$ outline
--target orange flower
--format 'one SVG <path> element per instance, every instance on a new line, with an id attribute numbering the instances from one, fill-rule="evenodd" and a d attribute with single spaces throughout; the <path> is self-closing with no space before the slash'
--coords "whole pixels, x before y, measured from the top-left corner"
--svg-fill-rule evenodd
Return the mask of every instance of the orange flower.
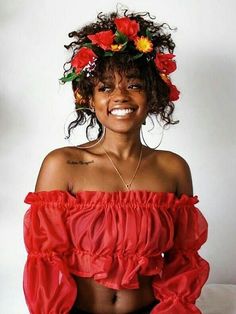
<path id="1" fill-rule="evenodd" d="M 79 92 L 76 92 L 75 94 L 75 98 L 77 103 L 80 103 L 83 97 L 82 96 Z"/>
<path id="2" fill-rule="evenodd" d="M 110 50 L 113 42 L 114 36 L 113 32 L 110 30 L 106 31 L 97 32 L 96 34 L 86 36 L 92 41 L 93 44 L 100 46 L 102 49 L 106 50 Z"/>
<path id="3" fill-rule="evenodd" d="M 138 51 L 139 49 L 139 51 L 144 53 L 151 52 L 153 49 L 153 45 L 151 41 L 148 37 L 140 36 L 142 37 L 136 37 L 135 41 L 135 45 Z"/>
<path id="4" fill-rule="evenodd" d="M 120 51 L 123 47 L 123 45 L 121 44 L 113 44 L 115 45 L 111 45 L 111 50 L 115 52 Z"/>

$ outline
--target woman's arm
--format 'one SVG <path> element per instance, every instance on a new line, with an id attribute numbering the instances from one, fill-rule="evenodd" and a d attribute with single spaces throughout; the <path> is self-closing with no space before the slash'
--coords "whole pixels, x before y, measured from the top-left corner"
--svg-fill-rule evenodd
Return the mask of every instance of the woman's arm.
<path id="1" fill-rule="evenodd" d="M 206 221 L 199 209 L 195 205 L 198 201 L 197 197 L 193 197 L 193 192 L 191 174 L 189 167 L 184 159 L 177 155 L 172 161 L 171 166 L 174 171 L 176 180 L 176 194 L 178 197 L 175 208 L 171 209 L 174 222 L 174 242 L 172 248 L 164 253 L 164 267 L 161 276 L 156 276 L 153 282 L 154 296 L 161 301 L 158 305 L 153 308 L 150 314 L 201 314 L 200 310 L 194 305 L 201 292 L 202 287 L 205 283 L 209 274 L 209 265 L 198 253 L 198 251 L 207 238 L 207 234 L 208 226 Z"/>
<path id="2" fill-rule="evenodd" d="M 30 314 L 68 314 L 74 303 L 77 292 L 76 284 L 68 269 L 65 256 L 70 248 L 70 236 L 67 231 L 66 224 L 67 215 L 66 208 L 67 203 L 66 194 L 56 190 L 66 190 L 67 183 L 63 178 L 62 158 L 57 151 L 49 154 L 44 160 L 40 170 L 34 194 L 29 192 L 25 199 L 25 203 L 30 204 L 30 208 L 27 211 L 24 217 L 24 239 L 28 255 L 24 270 L 23 281 L 23 286 L 26 300 Z"/>

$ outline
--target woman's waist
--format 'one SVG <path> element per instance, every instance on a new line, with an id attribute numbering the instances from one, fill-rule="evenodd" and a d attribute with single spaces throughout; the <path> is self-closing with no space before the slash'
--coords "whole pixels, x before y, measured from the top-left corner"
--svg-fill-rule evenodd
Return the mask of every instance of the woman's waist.
<path id="1" fill-rule="evenodd" d="M 155 300 L 150 303 L 141 307 L 135 308 L 132 312 L 125 310 L 117 310 L 114 306 L 109 308 L 107 306 L 103 306 L 102 305 L 101 310 L 94 310 L 93 312 L 89 312 L 78 308 L 74 306 L 70 312 L 70 314 L 150 314 L 152 309 L 160 302 L 157 300 Z"/>
<path id="2" fill-rule="evenodd" d="M 135 313 L 140 309 L 146 310 L 146 307 L 151 306 L 151 304 L 159 302 L 155 298 L 153 293 L 152 284 L 153 277 L 149 276 L 139 276 L 139 285 L 140 285 L 138 289 L 128 289 L 116 290 L 105 287 L 99 284 L 91 278 L 81 278 L 79 277 L 75 278 L 78 286 L 77 288 L 78 294 L 77 292 L 78 297 L 75 304 L 76 306 L 73 313 L 76 313 L 76 308 L 78 312 L 78 309 L 82 310 L 86 313 L 116 314 Z M 136 313 L 142 313 L 141 311 Z"/>

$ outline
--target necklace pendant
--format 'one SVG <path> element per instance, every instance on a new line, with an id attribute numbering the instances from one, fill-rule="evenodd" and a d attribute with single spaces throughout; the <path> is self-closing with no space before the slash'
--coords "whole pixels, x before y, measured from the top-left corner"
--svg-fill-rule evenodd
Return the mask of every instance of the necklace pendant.
<path id="1" fill-rule="evenodd" d="M 134 174 L 130 183 L 128 184 L 126 184 L 122 176 L 117 168 L 114 164 L 108 153 L 106 151 L 104 147 L 103 146 L 102 144 L 103 149 L 105 152 L 105 153 L 112 164 L 116 171 L 120 177 L 122 181 L 128 190 L 130 190 L 131 185 L 133 180 L 140 165 L 141 160 L 142 156 L 142 145 L 141 147 L 139 159 L 138 164 L 135 170 Z"/>

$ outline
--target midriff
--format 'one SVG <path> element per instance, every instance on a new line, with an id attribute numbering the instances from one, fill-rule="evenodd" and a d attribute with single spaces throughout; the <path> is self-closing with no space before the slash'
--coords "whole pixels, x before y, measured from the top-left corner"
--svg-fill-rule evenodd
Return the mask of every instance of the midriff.
<path id="1" fill-rule="evenodd" d="M 75 303 L 75 307 L 82 310 L 90 313 L 99 314 L 120 314 L 135 313 L 140 309 L 147 306 L 155 301 L 157 301 L 154 296 L 152 286 L 152 280 L 153 276 L 144 276 L 138 275 L 139 279 L 139 283 L 140 287 L 137 289 L 130 289 L 116 290 L 103 286 L 95 281 L 94 279 L 90 278 L 74 277 L 77 284 L 77 299 Z"/>

